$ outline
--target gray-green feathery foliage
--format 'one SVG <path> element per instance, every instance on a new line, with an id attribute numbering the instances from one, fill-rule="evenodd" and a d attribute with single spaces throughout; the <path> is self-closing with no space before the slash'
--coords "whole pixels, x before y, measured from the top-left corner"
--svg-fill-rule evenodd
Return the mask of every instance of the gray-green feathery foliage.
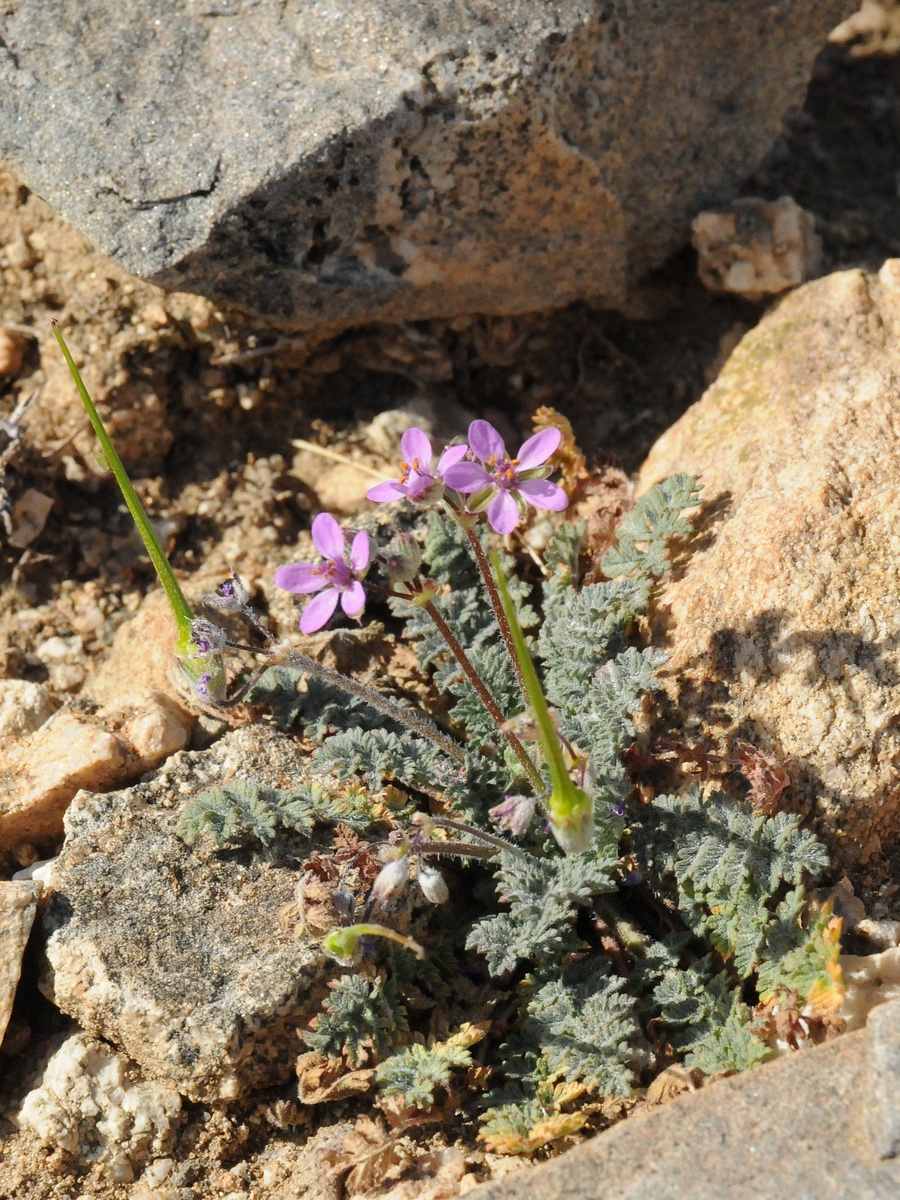
<path id="1" fill-rule="evenodd" d="M 479 953 L 497 988 L 520 998 L 518 1017 L 492 1046 L 493 1077 L 484 1129 L 489 1145 L 524 1153 L 577 1130 L 585 1118 L 571 1107 L 581 1096 L 626 1095 L 667 1044 L 704 1072 L 745 1069 L 769 1056 L 770 1048 L 753 1026 L 752 1000 L 789 992 L 803 999 L 827 984 L 835 940 L 826 916 L 810 919 L 804 888 L 826 866 L 823 848 L 793 815 L 762 816 L 719 793 L 660 797 L 624 816 L 634 791 L 621 755 L 634 737 L 633 715 L 652 689 L 663 655 L 635 644 L 636 620 L 647 610 L 657 582 L 670 571 L 670 550 L 690 533 L 684 510 L 698 503 L 697 481 L 680 475 L 649 491 L 620 525 L 618 545 L 601 560 L 607 580 L 578 588 L 584 522 L 563 523 L 544 553 L 545 580 L 540 604 L 524 581 L 510 577 L 515 604 L 532 643 L 560 732 L 591 767 L 581 784 L 593 798 L 596 835 L 589 851 L 564 856 L 537 820 L 519 845 L 494 858 L 492 894 L 482 866 L 466 901 L 473 911 L 466 930 L 452 914 L 431 918 L 430 960 L 411 967 L 412 955 L 390 947 L 376 977 L 341 975 L 304 1040 L 313 1048 L 352 1067 L 375 1062 L 381 1090 L 410 1106 L 429 1107 L 456 1071 L 473 1063 L 466 1044 L 437 1041 L 415 1023 L 414 1012 L 460 1003 L 470 983 L 452 972 L 467 950 Z M 372 710 L 311 679 L 302 697 L 291 673 L 273 677 L 281 721 L 300 717 L 306 733 L 320 741 L 311 766 L 321 785 L 285 794 L 235 787 L 207 792 L 187 807 L 181 829 L 188 841 L 206 829 L 220 842 L 252 835 L 269 844 L 281 829 L 308 833 L 314 821 L 342 821 L 362 831 L 372 815 L 360 798 L 392 784 L 437 801 L 453 818 L 489 829 L 488 811 L 509 791 L 521 768 L 424 611 L 392 600 L 391 608 L 407 618 L 405 636 L 415 643 L 422 670 L 451 702 L 449 715 L 467 753 L 464 767 L 421 736 L 396 728 Z M 465 535 L 453 520 L 433 510 L 424 535 L 424 562 L 439 588 L 435 601 L 506 718 L 522 710 L 521 694 Z M 635 866 L 651 899 L 667 896 L 684 925 L 675 935 L 631 912 Z M 620 948 L 618 959 L 605 956 L 596 932 L 600 920 Z M 423 988 L 429 997 L 418 1009 L 407 1000 Z"/>

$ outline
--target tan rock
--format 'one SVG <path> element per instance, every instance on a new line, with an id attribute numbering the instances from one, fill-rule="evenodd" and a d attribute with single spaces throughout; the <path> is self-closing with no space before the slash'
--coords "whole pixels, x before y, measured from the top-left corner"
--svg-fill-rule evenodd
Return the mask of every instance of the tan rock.
<path id="1" fill-rule="evenodd" d="M 0 881 L 0 1043 L 7 1028 L 21 971 L 22 958 L 35 915 L 42 884 L 28 881 Z"/>
<path id="2" fill-rule="evenodd" d="M 177 701 L 177 690 L 172 679 L 172 672 L 176 635 L 176 629 L 167 598 L 160 588 L 147 595 L 133 619 L 124 623 L 117 632 L 109 654 L 93 678 L 88 681 L 87 689 L 99 705 L 116 706 L 126 703 L 138 692 L 144 689 L 162 693 Z"/>
<path id="3" fill-rule="evenodd" d="M 134 757 L 134 768 L 141 772 L 151 770 L 188 744 L 195 721 L 182 707 L 161 692 L 146 692 L 135 698 L 125 710 L 127 718 L 117 736 L 126 742 Z"/>
<path id="4" fill-rule="evenodd" d="M 743 339 L 713 387 L 655 446 L 639 477 L 640 490 L 679 470 L 700 475 L 704 488 L 694 552 L 664 591 L 651 625 L 655 641 L 671 653 L 663 684 L 672 708 L 669 730 L 726 746 L 738 736 L 784 756 L 791 783 L 790 802 L 813 806 L 821 832 L 841 864 L 863 861 L 900 836 L 900 730 L 900 424 L 897 401 L 900 366 L 900 261 L 893 260 L 876 277 L 858 270 L 832 275 L 792 293 Z"/>
<path id="5" fill-rule="evenodd" d="M 0 680 L 0 739 L 23 736 L 35 732 L 54 712 L 55 706 L 46 688 L 41 684 L 19 679 Z"/>
<path id="6" fill-rule="evenodd" d="M 62 833 L 62 816 L 78 789 L 105 790 L 124 778 L 128 769 L 129 756 L 126 748 L 116 736 L 97 726 L 81 720 L 72 713 L 64 712 L 41 730 L 27 738 L 8 742 L 0 748 L 0 848 L 11 849 L 23 842 L 39 844 L 58 840 Z"/>
<path id="7" fill-rule="evenodd" d="M 740 198 L 726 209 L 702 212 L 692 222 L 693 243 L 698 253 L 698 273 L 704 284 L 712 290 L 740 295 L 753 300 L 778 294 L 815 276 L 821 268 L 822 247 L 815 230 L 814 217 L 786 195 L 773 202 L 753 197 Z"/>

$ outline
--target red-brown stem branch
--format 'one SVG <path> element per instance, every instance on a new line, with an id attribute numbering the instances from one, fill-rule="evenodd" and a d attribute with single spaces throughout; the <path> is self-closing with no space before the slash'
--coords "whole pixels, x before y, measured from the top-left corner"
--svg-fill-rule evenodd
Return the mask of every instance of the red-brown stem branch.
<path id="1" fill-rule="evenodd" d="M 494 721 L 500 734 L 504 737 L 526 773 L 537 794 L 544 790 L 544 784 L 540 774 L 518 737 L 506 727 L 506 718 L 482 681 L 462 646 L 432 601 L 429 601 L 423 606 L 439 631 L 483 704 Z"/>

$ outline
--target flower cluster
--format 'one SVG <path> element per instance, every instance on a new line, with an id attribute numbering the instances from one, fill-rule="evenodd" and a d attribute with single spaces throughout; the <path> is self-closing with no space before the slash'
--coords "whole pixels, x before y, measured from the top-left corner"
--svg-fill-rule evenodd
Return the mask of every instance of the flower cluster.
<path id="1" fill-rule="evenodd" d="M 509 455 L 499 432 L 485 419 L 471 422 L 467 442 L 446 447 L 436 460 L 430 438 L 419 428 L 406 429 L 401 439 L 402 460 L 399 477 L 376 485 L 367 492 L 368 499 L 381 504 L 403 499 L 428 504 L 444 498 L 452 512 L 460 516 L 486 511 L 490 527 L 500 535 L 513 532 L 528 505 L 560 513 L 569 503 L 564 489 L 546 479 L 552 469 L 547 463 L 560 445 L 560 430 L 548 427 L 526 440 L 514 458 Z M 318 564 L 293 563 L 276 571 L 276 586 L 298 594 L 321 593 L 307 605 L 299 625 L 304 634 L 321 630 L 334 613 L 339 600 L 346 616 L 360 618 L 366 600 L 362 582 L 369 565 L 371 553 L 367 534 L 358 531 L 347 550 L 345 534 L 332 516 L 321 513 L 312 524 L 313 543 L 323 558 Z"/>

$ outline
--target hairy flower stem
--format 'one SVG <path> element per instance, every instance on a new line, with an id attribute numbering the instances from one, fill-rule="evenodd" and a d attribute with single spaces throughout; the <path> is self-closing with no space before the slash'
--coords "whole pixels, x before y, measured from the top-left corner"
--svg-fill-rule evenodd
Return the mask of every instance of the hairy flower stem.
<path id="1" fill-rule="evenodd" d="M 494 852 L 504 852 L 522 854 L 524 853 L 519 847 L 485 830 L 479 829 L 440 815 L 428 815 L 426 823 L 431 826 L 446 829 L 475 838 L 493 848 Z M 442 843 L 434 843 L 438 846 Z"/>
<path id="2" fill-rule="evenodd" d="M 519 662 L 512 633 L 485 551 L 475 530 L 462 525 L 474 555 L 485 585 L 493 612 L 511 660 L 523 699 L 527 705 L 528 699 L 526 684 Z"/>
<path id="3" fill-rule="evenodd" d="M 463 748 L 425 716 L 414 709 L 406 708 L 377 690 L 320 663 L 308 656 L 292 650 L 284 661 L 309 675 L 315 676 L 360 699 L 393 720 L 430 741 L 458 763 L 465 765 L 467 760 Z"/>
<path id="4" fill-rule="evenodd" d="M 460 643 L 432 601 L 428 600 L 424 605 L 425 610 L 443 637 L 457 661 L 496 725 L 499 733 L 505 738 L 538 795 L 545 790 L 544 782 L 537 768 L 517 736 L 506 727 L 507 719 L 485 686 Z"/>
<path id="5" fill-rule="evenodd" d="M 493 847 L 470 842 L 462 842 L 424 841 L 416 845 L 416 852 L 421 855 L 448 856 L 467 858 L 489 859 L 495 857 L 500 852 Z"/>

